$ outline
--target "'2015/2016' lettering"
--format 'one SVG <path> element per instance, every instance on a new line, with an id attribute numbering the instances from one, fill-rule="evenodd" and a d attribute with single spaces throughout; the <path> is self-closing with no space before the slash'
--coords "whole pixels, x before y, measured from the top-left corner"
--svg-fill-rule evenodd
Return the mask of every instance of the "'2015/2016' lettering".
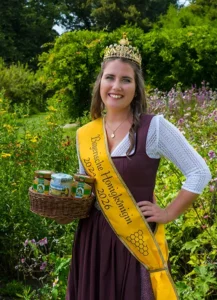
<path id="1" fill-rule="evenodd" d="M 107 210 L 111 207 L 113 206 L 110 204 L 109 205 L 110 202 L 108 198 L 107 197 L 106 192 L 105 194 L 104 189 L 99 190 L 98 188 L 97 191 L 97 192 L 102 204 L 103 204 L 104 208 Z"/>

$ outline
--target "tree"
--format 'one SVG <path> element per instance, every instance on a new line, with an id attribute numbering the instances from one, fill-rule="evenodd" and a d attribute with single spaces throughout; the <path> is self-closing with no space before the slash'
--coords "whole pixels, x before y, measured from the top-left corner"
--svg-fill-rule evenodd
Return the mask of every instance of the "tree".
<path id="1" fill-rule="evenodd" d="M 192 11 L 194 13 L 201 16 L 205 16 L 205 15 L 211 20 L 216 20 L 217 18 L 217 0 L 194 0 L 190 1 L 191 5 L 189 7 Z"/>
<path id="2" fill-rule="evenodd" d="M 111 31 L 125 24 L 125 23 L 132 24 L 147 30 L 150 29 L 150 24 L 155 21 L 162 14 L 166 12 L 170 4 L 177 4 L 177 0 L 148 0 L 144 1 L 140 0 L 115 0 L 111 1 L 105 0 L 93 0 L 91 6 L 91 12 L 90 16 L 92 19 L 92 28 L 96 30 L 101 30 L 106 29 L 107 31 Z"/>
<path id="3" fill-rule="evenodd" d="M 6 63 L 10 63 L 19 61 L 23 63 L 30 63 L 30 65 L 35 66 L 34 58 L 43 51 L 41 47 L 44 43 L 52 42 L 57 34 L 52 28 L 55 23 L 55 18 L 58 18 L 59 13 L 55 4 L 58 4 L 58 1 L 42 0 L 43 1 L 33 0 L 1 0 L 0 5 L 0 56 L 4 59 Z"/>
<path id="4" fill-rule="evenodd" d="M 53 26 L 57 24 L 64 26 L 67 30 L 72 31 L 79 29 L 98 30 L 111 31 L 125 24 L 134 25 L 141 28 L 146 31 L 149 31 L 152 25 L 160 15 L 166 13 L 169 4 L 176 4 L 178 0 L 108 0 L 14 0 L 1 0 L 0 5 L 0 55 L 5 61 L 8 64 L 19 61 L 22 63 L 28 63 L 31 67 L 36 68 L 38 55 L 42 53 L 42 44 L 53 42 L 58 34 L 53 30 Z"/>

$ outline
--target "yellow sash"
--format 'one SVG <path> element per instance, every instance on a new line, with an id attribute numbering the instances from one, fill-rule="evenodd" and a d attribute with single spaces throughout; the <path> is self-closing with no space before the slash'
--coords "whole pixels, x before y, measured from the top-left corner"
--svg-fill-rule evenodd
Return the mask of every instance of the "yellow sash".
<path id="1" fill-rule="evenodd" d="M 169 272 L 167 263 L 168 259 L 168 249 L 165 237 L 164 224 L 157 224 L 154 235 L 137 205 L 135 200 L 119 174 L 112 161 L 108 150 L 107 141 L 103 119 L 100 118 L 80 128 L 77 135 L 78 146 L 80 158 L 87 174 L 96 178 L 95 188 L 99 204 L 104 215 L 111 227 L 118 237 L 127 248 L 135 257 L 150 273 L 151 280 L 154 293 L 156 300 L 171 300 L 178 299 L 174 284 Z"/>

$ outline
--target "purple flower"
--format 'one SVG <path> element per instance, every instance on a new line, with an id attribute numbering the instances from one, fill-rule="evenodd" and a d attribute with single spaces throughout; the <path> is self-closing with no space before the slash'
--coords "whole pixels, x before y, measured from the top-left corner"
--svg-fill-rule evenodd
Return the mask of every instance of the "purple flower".
<path id="1" fill-rule="evenodd" d="M 182 118 L 181 117 L 178 121 L 178 125 L 180 125 L 184 123 L 184 119 Z"/>
<path id="2" fill-rule="evenodd" d="M 208 155 L 210 158 L 211 159 L 215 158 L 216 156 L 215 152 L 212 150 L 210 150 L 208 154 Z"/>
<path id="3" fill-rule="evenodd" d="M 32 239 L 31 242 L 32 244 L 36 244 L 36 243 L 35 239 Z"/>
<path id="4" fill-rule="evenodd" d="M 210 185 L 209 190 L 211 191 L 209 192 L 214 192 L 215 190 L 215 186 L 214 185 Z"/>
<path id="5" fill-rule="evenodd" d="M 21 261 L 22 264 L 25 263 L 25 258 L 22 258 Z"/>
<path id="6" fill-rule="evenodd" d="M 27 238 L 24 243 L 25 248 L 28 244 L 29 240 Z"/>
<path id="7" fill-rule="evenodd" d="M 47 237 L 44 238 L 40 240 L 38 241 L 40 242 L 38 242 L 40 246 L 43 246 L 47 244 Z"/>
<path id="8" fill-rule="evenodd" d="M 43 262 L 40 267 L 40 270 L 44 270 L 47 266 L 47 262 Z"/>

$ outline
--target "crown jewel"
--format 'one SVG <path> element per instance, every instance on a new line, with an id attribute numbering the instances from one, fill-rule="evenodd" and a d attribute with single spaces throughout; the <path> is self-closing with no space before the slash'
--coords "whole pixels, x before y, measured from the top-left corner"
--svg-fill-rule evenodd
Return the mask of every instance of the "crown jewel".
<path id="1" fill-rule="evenodd" d="M 105 60 L 111 58 L 125 58 L 135 62 L 136 63 L 141 67 L 141 63 L 142 59 L 138 49 L 137 48 L 130 45 L 128 38 L 127 38 L 125 33 L 124 32 L 123 37 L 119 42 L 119 44 L 113 44 L 109 46 L 107 46 L 104 52 L 104 56 L 103 60 Z"/>

